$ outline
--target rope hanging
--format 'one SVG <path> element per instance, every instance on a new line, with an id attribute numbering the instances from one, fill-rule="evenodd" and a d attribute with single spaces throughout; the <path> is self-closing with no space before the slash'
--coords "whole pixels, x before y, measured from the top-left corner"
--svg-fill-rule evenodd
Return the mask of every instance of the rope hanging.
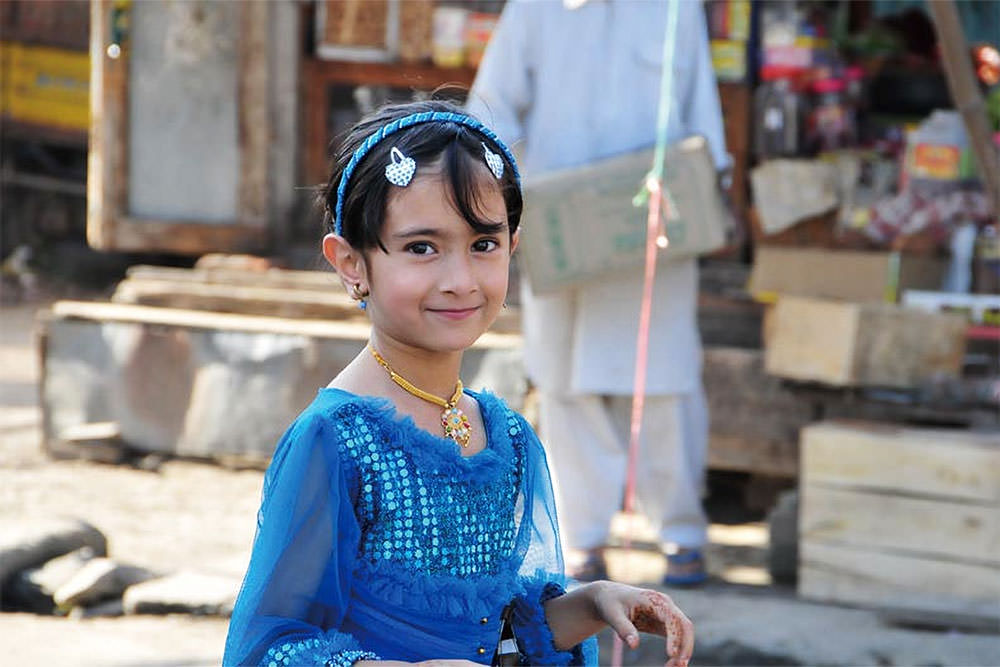
<path id="1" fill-rule="evenodd" d="M 633 511 L 635 501 L 636 469 L 645 395 L 650 319 L 658 247 L 665 247 L 666 237 L 662 217 L 664 206 L 670 215 L 674 209 L 668 193 L 663 191 L 664 161 L 672 104 L 673 76 L 679 0 L 671 0 L 667 5 L 667 18 L 665 30 L 658 109 L 656 142 L 652 169 L 647 176 L 642 190 L 633 201 L 637 205 L 648 204 L 644 282 L 636 347 L 636 364 L 634 378 L 627 470 L 623 509 L 627 513 Z M 613 667 L 622 667 L 623 641 L 615 634 L 612 661 Z M 630 547 L 631 535 L 626 535 L 625 548 Z"/>

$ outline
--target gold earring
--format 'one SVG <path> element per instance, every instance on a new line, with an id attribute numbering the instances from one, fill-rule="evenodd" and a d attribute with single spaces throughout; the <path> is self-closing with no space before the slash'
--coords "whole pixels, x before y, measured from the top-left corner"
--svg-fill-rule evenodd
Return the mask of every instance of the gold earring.
<path id="1" fill-rule="evenodd" d="M 352 285 L 351 290 L 351 294 L 352 298 L 358 301 L 358 307 L 362 310 L 366 310 L 367 306 L 366 297 L 371 293 L 367 289 L 363 291 L 360 286 L 360 282 Z"/>

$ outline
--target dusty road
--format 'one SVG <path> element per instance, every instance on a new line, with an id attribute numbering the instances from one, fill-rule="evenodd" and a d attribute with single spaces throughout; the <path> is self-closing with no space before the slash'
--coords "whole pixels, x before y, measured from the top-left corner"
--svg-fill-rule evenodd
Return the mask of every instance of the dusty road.
<path id="1" fill-rule="evenodd" d="M 3 307 L 0 317 L 0 519 L 31 521 L 35 517 L 72 516 L 87 520 L 107 534 L 112 558 L 163 572 L 191 569 L 241 575 L 248 557 L 262 478 L 260 471 L 233 471 L 201 462 L 167 461 L 156 472 L 87 462 L 50 460 L 40 449 L 40 414 L 37 398 L 38 368 L 33 336 L 35 312 L 43 303 Z M 715 580 L 706 589 L 670 592 L 695 622 L 700 644 L 696 654 L 698 664 L 961 665 L 1000 665 L 1000 637 L 909 631 L 883 626 L 873 612 L 800 602 L 791 590 L 770 587 L 764 563 L 767 535 L 762 524 L 712 525 L 709 565 Z M 9 613 L 0 615 L 0 637 L 5 641 L 0 665 L 194 667 L 220 664 L 227 625 L 226 619 L 182 616 L 141 616 L 101 619 L 73 619 Z M 662 664 L 660 644 L 648 641 L 638 653 L 626 654 L 626 665 Z"/>
<path id="2" fill-rule="evenodd" d="M 226 470 L 213 465 L 169 460 L 157 472 L 77 461 L 52 461 L 41 452 L 37 392 L 38 368 L 33 339 L 35 304 L 4 306 L 0 323 L 0 516 L 28 521 L 34 517 L 73 516 L 87 520 L 107 535 L 110 557 L 164 573 L 189 568 L 212 571 L 239 573 L 245 568 L 261 484 L 261 472 Z M 4 665 L 219 665 L 227 624 L 224 619 L 177 616 L 77 620 L 21 614 L 0 614 L 0 636 L 5 637 Z"/>

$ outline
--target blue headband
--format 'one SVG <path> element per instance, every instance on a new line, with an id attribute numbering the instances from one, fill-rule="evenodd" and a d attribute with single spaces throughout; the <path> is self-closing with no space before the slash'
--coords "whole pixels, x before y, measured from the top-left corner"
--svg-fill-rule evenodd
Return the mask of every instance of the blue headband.
<path id="1" fill-rule="evenodd" d="M 431 122 L 452 122 L 473 129 L 491 140 L 501 151 L 512 167 L 516 183 L 520 186 L 520 178 L 516 162 L 511 152 L 496 134 L 477 120 L 469 116 L 450 112 L 421 112 L 398 119 L 387 124 L 366 138 L 355 152 L 343 171 L 338 188 L 334 222 L 334 230 L 337 235 L 342 235 L 343 202 L 347 186 L 354 171 L 365 155 L 381 141 L 387 137 L 409 127 L 419 124 Z"/>

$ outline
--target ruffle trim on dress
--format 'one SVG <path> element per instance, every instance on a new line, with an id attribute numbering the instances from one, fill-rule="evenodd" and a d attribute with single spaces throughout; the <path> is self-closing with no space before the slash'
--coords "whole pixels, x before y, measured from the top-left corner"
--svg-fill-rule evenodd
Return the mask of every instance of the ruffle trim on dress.
<path id="1" fill-rule="evenodd" d="M 374 563 L 359 561 L 355 568 L 355 594 L 364 597 L 368 597 L 417 614 L 457 620 L 489 616 L 515 597 L 525 595 L 523 579 L 514 574 L 501 573 L 473 578 L 467 578 L 445 575 L 429 575 L 405 570 L 387 560 Z"/>
<path id="2" fill-rule="evenodd" d="M 562 587 L 554 583 L 536 580 L 527 582 L 527 593 L 514 599 L 513 607 L 512 624 L 522 652 L 531 665 L 566 665 L 583 662 L 579 646 L 569 651 L 561 651 L 555 648 L 553 635 L 546 619 L 543 605 L 545 601 L 564 593 Z"/>
<path id="3" fill-rule="evenodd" d="M 382 398 L 356 395 L 336 388 L 320 389 L 320 396 L 332 401 L 327 405 L 319 406 L 331 419 L 338 420 L 340 411 L 350 406 L 369 420 L 382 428 L 389 441 L 388 448 L 398 448 L 407 452 L 421 469 L 434 476 L 442 476 L 477 484 L 491 483 L 510 470 L 516 463 L 512 445 L 512 431 L 515 427 L 508 423 L 508 416 L 513 414 L 501 399 L 489 392 L 470 393 L 479 405 L 487 432 L 487 444 L 483 450 L 471 456 L 462 457 L 460 446 L 450 439 L 432 434 L 416 425 L 411 416 L 399 414 L 390 400 Z M 516 434 L 523 429 L 518 422 Z"/>

